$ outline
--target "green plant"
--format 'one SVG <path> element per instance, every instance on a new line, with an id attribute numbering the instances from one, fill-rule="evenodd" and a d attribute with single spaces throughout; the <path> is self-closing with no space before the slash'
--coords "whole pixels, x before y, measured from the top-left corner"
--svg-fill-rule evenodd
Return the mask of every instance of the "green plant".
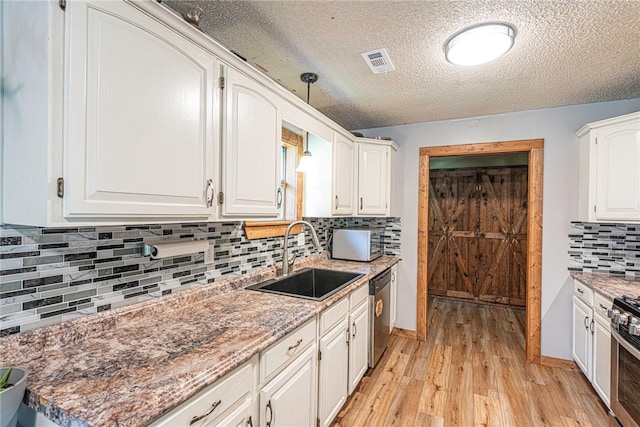
<path id="1" fill-rule="evenodd" d="M 9 377 L 14 366 L 10 366 L 5 372 L 1 378 L 0 379 L 0 391 L 2 391 L 11 386 L 13 385 L 9 383 Z"/>

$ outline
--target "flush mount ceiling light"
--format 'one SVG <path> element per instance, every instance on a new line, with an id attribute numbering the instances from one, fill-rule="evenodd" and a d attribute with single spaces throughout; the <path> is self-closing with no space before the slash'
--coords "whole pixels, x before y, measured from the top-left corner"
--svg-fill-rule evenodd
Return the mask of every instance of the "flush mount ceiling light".
<path id="1" fill-rule="evenodd" d="M 308 148 L 308 133 L 307 131 L 306 144 L 306 148 L 302 156 L 299 161 L 298 167 L 296 168 L 296 172 L 307 172 L 311 169 L 312 165 L 312 155 Z M 309 104 L 310 85 L 318 80 L 318 75 L 314 73 L 303 73 L 300 77 L 301 81 L 307 83 L 307 104 Z"/>
<path id="2" fill-rule="evenodd" d="M 493 60 L 504 54 L 513 46 L 515 37 L 515 28 L 509 24 L 501 23 L 486 23 L 467 28 L 453 35 L 445 44 L 444 48 L 447 61 L 453 64 L 466 66 L 482 64 Z"/>

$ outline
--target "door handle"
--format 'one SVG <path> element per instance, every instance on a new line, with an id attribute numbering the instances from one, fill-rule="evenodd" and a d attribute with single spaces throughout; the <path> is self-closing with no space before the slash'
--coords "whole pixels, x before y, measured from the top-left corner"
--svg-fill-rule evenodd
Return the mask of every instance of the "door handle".
<path id="1" fill-rule="evenodd" d="M 269 400 L 265 408 L 269 410 L 269 419 L 266 423 L 266 427 L 271 427 L 271 424 L 273 420 L 273 410 L 271 405 L 271 401 Z"/>
<path id="2" fill-rule="evenodd" d="M 214 198 L 215 191 L 213 187 L 213 181 L 212 179 L 208 179 L 206 183 L 207 187 L 206 192 L 206 207 L 209 208 L 213 206 Z M 209 195 L 210 192 L 210 197 Z"/>
<path id="3" fill-rule="evenodd" d="M 335 197 L 335 208 L 337 211 L 339 203 L 339 198 L 337 194 Z"/>
<path id="4" fill-rule="evenodd" d="M 364 209 L 363 208 L 363 197 L 360 197 L 360 210 Z"/>
<path id="5" fill-rule="evenodd" d="M 352 325 L 352 331 L 353 329 L 352 336 L 355 339 L 357 332 L 357 327 L 355 321 L 354 321 Z"/>
<path id="6" fill-rule="evenodd" d="M 277 206 L 279 209 L 282 205 L 283 197 L 282 193 L 282 189 L 280 186 L 277 190 Z"/>

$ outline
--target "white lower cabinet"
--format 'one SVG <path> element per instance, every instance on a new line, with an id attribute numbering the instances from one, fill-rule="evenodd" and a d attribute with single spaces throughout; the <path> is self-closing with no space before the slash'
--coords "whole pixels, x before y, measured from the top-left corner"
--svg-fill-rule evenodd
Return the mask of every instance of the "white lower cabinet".
<path id="1" fill-rule="evenodd" d="M 369 333 L 369 318 L 368 285 L 363 285 L 342 300 L 320 314 L 320 335 L 319 384 L 318 425 L 323 426 L 329 426 L 344 404 L 348 396 L 353 392 L 368 369 Z"/>
<path id="2" fill-rule="evenodd" d="M 574 281 L 573 311 L 573 358 L 604 402 L 609 408 L 610 402 L 610 375 L 611 349 L 610 322 L 606 315 L 607 310 L 611 307 L 613 301 L 597 293 L 578 281 Z"/>
<path id="3" fill-rule="evenodd" d="M 349 395 L 351 395 L 368 369 L 369 333 L 369 306 L 367 298 L 363 302 L 352 310 L 349 317 L 350 323 L 349 362 L 349 380 L 348 389 Z"/>
<path id="4" fill-rule="evenodd" d="M 608 310 L 612 305 L 612 301 L 595 292 L 593 311 L 594 311 L 594 319 L 592 352 L 593 356 L 592 371 L 592 384 L 607 406 L 610 407 L 611 347 L 610 319 L 606 315 Z"/>
<path id="5" fill-rule="evenodd" d="M 314 426 L 316 410 L 316 347 L 314 343 L 279 374 L 262 387 L 260 394 L 260 425 L 265 427 L 286 426 Z"/>
<path id="6" fill-rule="evenodd" d="M 591 379 L 591 366 L 592 344 L 591 334 L 589 328 L 592 316 L 590 307 L 574 295 L 573 299 L 574 303 L 573 308 L 573 356 L 575 361 L 588 379 Z"/>
<path id="7" fill-rule="evenodd" d="M 397 318 L 397 298 L 398 276 L 398 265 L 394 264 L 391 268 L 390 299 L 390 333 L 395 326 Z"/>
<path id="8" fill-rule="evenodd" d="M 347 318 L 343 317 L 341 321 L 323 337 L 319 340 L 319 347 L 321 358 L 319 361 L 319 396 L 318 417 L 320 421 L 320 426 L 329 426 L 344 404 L 348 396 L 347 391 L 349 352 L 349 333 L 347 325 Z"/>
<path id="9" fill-rule="evenodd" d="M 236 369 L 183 404 L 169 412 L 151 424 L 152 427 L 158 427 L 162 426 L 171 427 L 188 426 L 192 427 L 225 426 L 231 425 L 238 426 L 251 425 L 254 417 L 256 383 L 257 379 L 257 355 L 250 360 Z"/>

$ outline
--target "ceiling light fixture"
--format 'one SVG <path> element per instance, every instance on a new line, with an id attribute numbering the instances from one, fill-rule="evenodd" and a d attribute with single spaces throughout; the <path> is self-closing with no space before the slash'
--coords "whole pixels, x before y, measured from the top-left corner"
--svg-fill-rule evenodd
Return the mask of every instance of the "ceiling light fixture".
<path id="1" fill-rule="evenodd" d="M 455 34 L 447 40 L 444 47 L 446 59 L 453 64 L 466 66 L 482 64 L 494 60 L 507 52 L 513 46 L 516 32 L 512 25 L 504 23 L 486 23 L 467 28 Z"/>
<path id="2" fill-rule="evenodd" d="M 306 140 L 306 148 L 302 156 L 299 161 L 298 167 L 296 168 L 296 172 L 307 172 L 311 169 L 312 165 L 312 155 L 308 148 L 308 143 L 309 135 L 307 131 Z M 309 104 L 310 89 L 310 85 L 318 80 L 318 75 L 314 73 L 303 73 L 300 77 L 301 81 L 307 83 L 307 104 Z"/>

